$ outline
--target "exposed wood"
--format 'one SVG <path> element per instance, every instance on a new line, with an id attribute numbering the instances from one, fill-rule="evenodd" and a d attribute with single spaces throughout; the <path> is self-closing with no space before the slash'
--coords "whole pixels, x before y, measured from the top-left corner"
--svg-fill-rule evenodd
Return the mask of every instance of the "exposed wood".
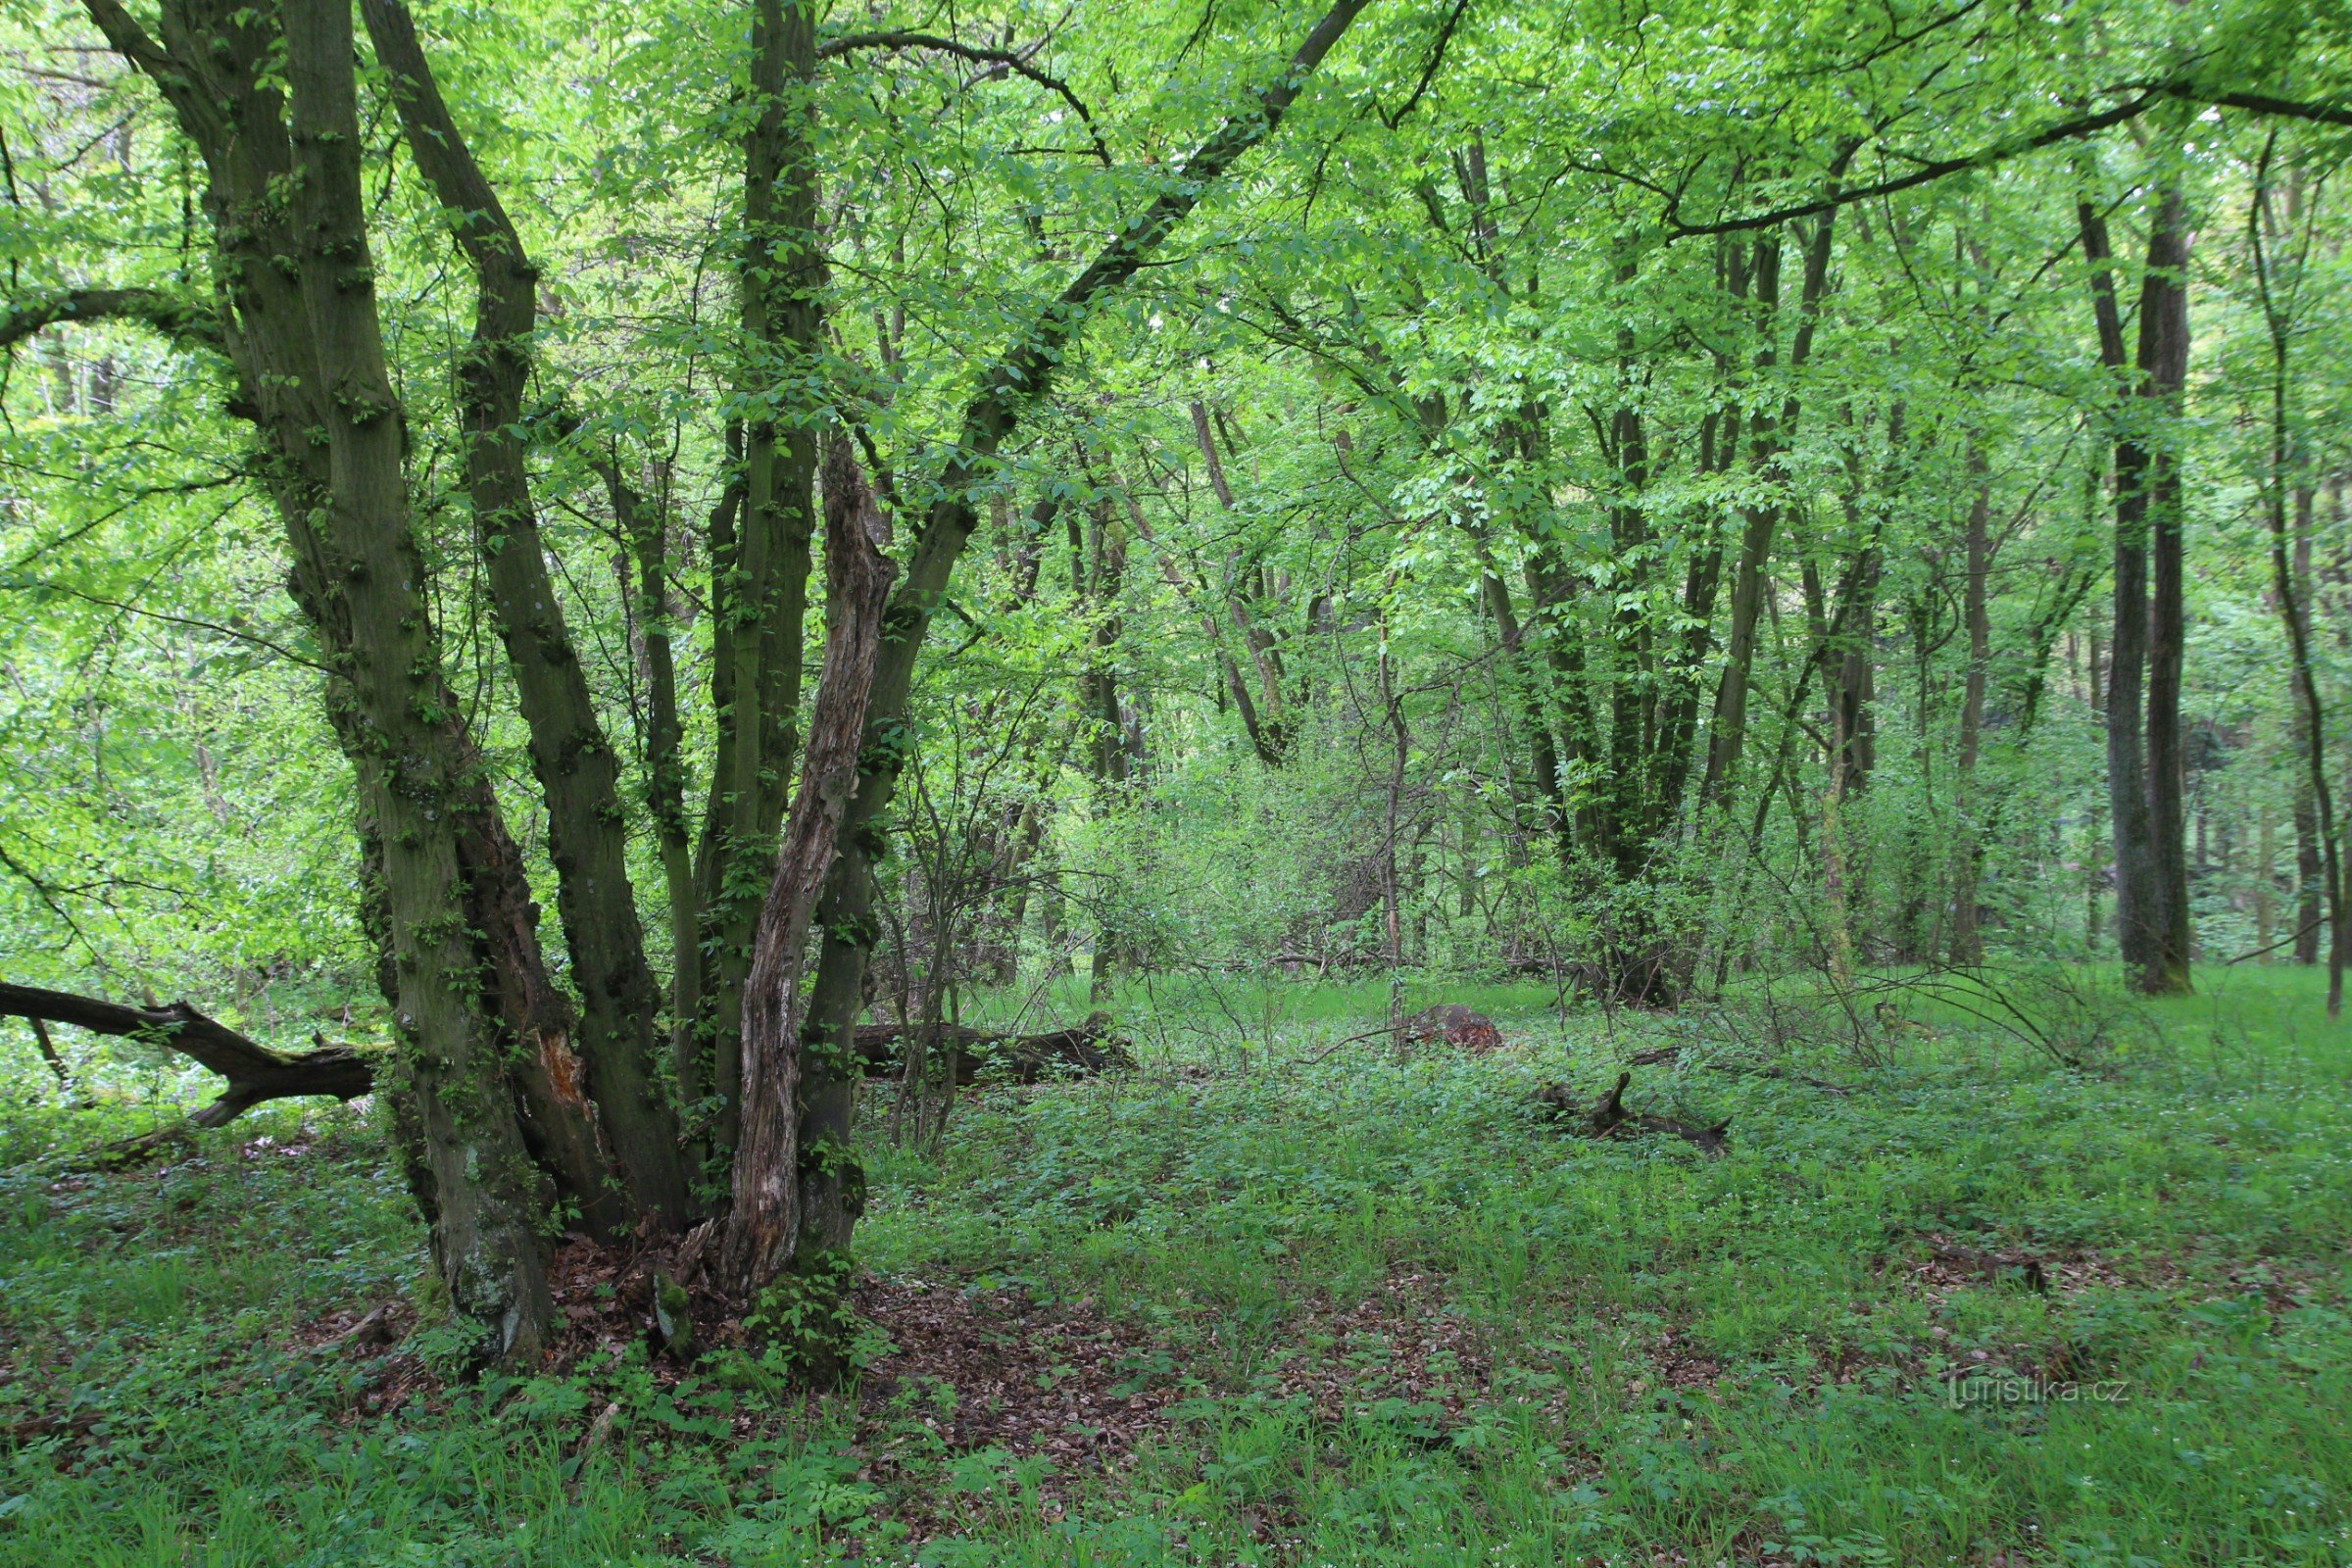
<path id="1" fill-rule="evenodd" d="M 743 1002 L 743 1105 L 732 1175 L 733 1201 L 721 1243 L 717 1268 L 724 1287 L 745 1298 L 763 1289 L 792 1258 L 799 1229 L 803 1153 L 801 1126 L 803 1085 L 847 1084 L 850 1074 L 821 1042 L 806 1051 L 803 971 L 809 929 L 858 780 L 858 760 L 882 641 L 882 612 L 895 567 L 884 554 L 888 527 L 843 435 L 835 434 L 827 444 L 824 474 L 827 582 L 827 641 L 801 777 L 764 903 Z"/>

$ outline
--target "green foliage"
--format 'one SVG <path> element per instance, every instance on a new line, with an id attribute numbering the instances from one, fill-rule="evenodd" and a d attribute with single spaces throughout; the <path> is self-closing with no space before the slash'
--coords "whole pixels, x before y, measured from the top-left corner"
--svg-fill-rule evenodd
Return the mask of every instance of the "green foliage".
<path id="1" fill-rule="evenodd" d="M 742 7 L 432 4 L 416 20 L 444 97 L 538 267 L 533 378 L 516 430 L 559 604 L 621 787 L 637 925 L 666 933 L 673 887 L 653 800 L 713 795 L 743 431 L 856 426 L 907 564 L 947 474 L 978 524 L 936 604 L 893 603 L 884 629 L 932 626 L 909 701 L 861 749 L 899 792 L 858 844 L 883 866 L 875 905 L 829 934 L 874 951 L 878 1013 L 1029 1027 L 1106 1006 L 1146 1060 L 1136 1078 L 952 1094 L 810 1150 L 877 1171 L 856 1252 L 809 1256 L 756 1312 L 750 1346 L 690 1347 L 682 1292 L 663 1280 L 658 1334 L 554 1374 L 449 1385 L 478 1336 L 450 1321 L 377 1117 L 275 1108 L 165 1152 L 162 1169 L 66 1176 L 63 1155 L 170 1124 L 203 1076 L 156 1048 L 60 1038 L 61 1082 L 13 1019 L 0 1042 L 0 1563 L 1602 1562 L 2343 1562 L 2347 1559 L 2346 1041 L 2281 950 L 2317 904 L 2313 754 L 2332 780 L 2347 743 L 2352 325 L 2340 190 L 2352 41 L 2342 5 L 1594 5 L 1371 7 L 1272 136 L 1056 352 L 1054 388 L 968 472 L 956 456 L 981 377 L 1297 48 L 1305 17 L 1262 0 L 824 11 L 819 68 L 785 88 L 819 176 L 822 332 L 793 346 L 743 329 L 744 135 L 763 112 Z M 330 662 L 287 597 L 287 518 L 204 318 L 233 305 L 196 158 L 153 90 L 65 0 L 18 0 L 0 26 L 0 978 L 122 996 L 182 994 L 269 1045 L 388 1038 Z M 473 295 L 368 47 L 360 75 L 369 250 L 405 431 L 410 511 L 448 683 L 544 908 L 563 879 L 482 573 L 456 382 L 471 350 Z M 913 1387 L 878 1410 L 796 1391 L 801 1373 L 884 1353 L 844 1307 L 857 1268 L 1091 1304 L 1134 1338 L 1122 1387 L 1183 1394 L 1183 1419 L 1117 1477 L 1072 1477 L 1035 1453 L 947 1447 Z M 2115 997 L 2104 702 L 2118 439 L 2161 446 L 2185 472 L 2187 853 L 2202 999 L 2142 1014 Z M 2165 190 L 2190 211 L 2190 384 L 2177 413 L 2099 359 L 2079 208 L 2106 215 L 2127 314 Z M 1595 1097 L 1628 1052 L 1671 1046 L 1638 1090 L 1653 1112 L 1733 1121 L 1731 1152 L 1567 1138 L 1527 1109 L 1541 1082 Z M 1491 1364 L 1404 1376 L 1335 1315 L 1392 1298 L 1452 1327 Z M 1439 1001 L 1480 1006 L 1530 1046 L 1494 1059 L 1394 1052 L 1382 1024 Z M 2278 517 L 2312 629 L 2316 733 L 2289 676 L 2272 546 Z M 319 1343 L 319 1322 L 402 1298 L 425 1320 L 397 1353 Z M 1953 1371 L 2010 1390 L 2055 1369 L 2126 1399 L 1955 1402 Z M 660 757 L 650 631 L 673 643 L 683 739 Z M 662 545 L 649 591 L 615 495 L 627 488 Z M 129 289 L 163 308 L 84 318 L 61 299 Z M 716 894 L 759 904 L 758 857 L 725 862 Z M 1351 1367 L 1338 1408 L 1300 1381 L 1329 1355 Z"/>
<path id="2" fill-rule="evenodd" d="M 1092 1304 L 1136 1340 L 1127 1387 L 1182 1393 L 1182 1423 L 1115 1477 L 1057 1473 L 1042 1455 L 940 1448 L 920 1389 L 868 1407 L 802 1396 L 769 1360 L 728 1349 L 661 1376 L 641 1341 L 559 1376 L 428 1388 L 380 1414 L 381 1392 L 410 1380 L 431 1326 L 391 1351 L 321 1346 L 304 1323 L 420 1292 L 429 1270 L 373 1131 L 348 1115 L 253 1117 L 168 1170 L 62 1183 L 21 1166 L 0 1192 L 0 1268 L 10 1370 L 0 1425 L 17 1434 L 0 1510 L 0 1561 L 601 1563 L 1533 1562 L 1676 1548 L 1697 1560 L 1765 1549 L 1789 1561 L 1933 1563 L 2008 1551 L 2035 1562 L 2337 1561 L 2352 1524 L 2352 1452 L 2334 1416 L 2352 1391 L 2341 1217 L 2352 1198 L 2343 1041 L 2309 1030 L 2307 988 L 2254 979 L 2148 1014 L 2152 1044 L 2117 1075 L 2069 1075 L 2001 1032 L 1946 1018 L 1877 1072 L 1797 1052 L 1777 1064 L 1838 1075 L 1853 1093 L 1706 1068 L 1719 1052 L 1642 1071 L 1651 1102 L 1734 1117 L 1729 1153 L 1567 1138 L 1522 1108 L 1537 1081 L 1597 1087 L 1624 1054 L 1690 1031 L 1584 1008 L 1562 1017 L 1530 989 L 1485 996 L 1518 1046 L 1505 1056 L 1391 1058 L 1383 1042 L 1308 1062 L 1381 1004 L 1377 992 L 1293 988 L 1267 1060 L 1196 1078 L 1166 1072 L 1201 1054 L 1149 1059 L 1137 1080 L 989 1093 L 962 1107 L 935 1160 L 882 1149 L 863 1264 L 891 1275 Z M 1393 1361 L 1408 1324 L 1450 1324 L 1489 1366 Z M 1936 1256 L 1970 1249 L 2041 1260 L 2047 1295 L 2015 1270 L 1937 1269 Z M 1367 1299 L 1410 1308 L 1370 1338 L 1338 1315 Z M 2034 1378 L 2092 1393 L 1955 1400 L 1952 1388 L 2030 1388 Z M 1315 1367 L 1348 1368 L 1338 1410 L 1307 1398 Z M 612 1404 L 611 1436 L 583 1451 L 582 1433 Z M 55 1436 L 22 1436 L 49 1416 L 82 1423 Z"/>

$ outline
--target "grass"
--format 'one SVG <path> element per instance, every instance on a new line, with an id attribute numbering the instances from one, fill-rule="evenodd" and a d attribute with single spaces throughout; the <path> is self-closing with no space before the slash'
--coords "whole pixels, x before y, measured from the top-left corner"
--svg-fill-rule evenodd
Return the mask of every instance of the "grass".
<path id="1" fill-rule="evenodd" d="M 2207 979 L 2209 994 L 2148 1008 L 2095 1071 L 2067 1071 L 2009 1037 L 1933 1007 L 1867 1072 L 1797 1040 L 1774 1060 L 1851 1091 L 1684 1062 L 1637 1069 L 1636 1098 L 1733 1127 L 1730 1152 L 1712 1161 L 1673 1140 L 1594 1144 L 1534 1119 L 1527 1092 L 1556 1078 L 1596 1096 L 1625 1053 L 1672 1039 L 1718 1050 L 1757 1022 L 1558 1011 L 1544 988 L 1423 987 L 1494 1013 L 1518 1045 L 1487 1059 L 1366 1042 L 1310 1064 L 1325 1045 L 1386 1016 L 1385 987 L 1174 985 L 1123 998 L 1147 1056 L 1134 1078 L 969 1098 L 934 1154 L 873 1149 L 874 1201 L 858 1244 L 869 1269 L 1085 1308 L 1136 1343 L 1135 1378 L 1175 1396 L 1179 1419 L 1114 1477 L 1052 1473 L 1041 1457 L 924 1449 L 919 1408 L 860 1418 L 848 1399 L 805 1403 L 725 1363 L 665 1384 L 637 1353 L 567 1379 L 496 1380 L 364 1415 L 393 1361 L 303 1348 L 297 1325 L 404 1294 L 430 1306 L 419 1234 L 370 1126 L 341 1111 L 311 1112 L 306 1154 L 243 1150 L 259 1133 L 297 1143 L 299 1111 L 246 1118 L 172 1170 L 63 1182 L 41 1147 L 95 1137 L 25 1085 L 0 1135 L 17 1165 L 0 1183 L 0 1564 L 791 1564 L 842 1560 L 1029 1564 L 1273 1563 L 2352 1563 L 2352 1030 L 2324 1026 L 2309 974 L 2239 970 Z M 612 1443 L 581 1459 L 579 1436 L 606 1402 L 621 1407 Z M 878 1440 L 917 1457 L 885 1474 L 870 1463 Z"/>

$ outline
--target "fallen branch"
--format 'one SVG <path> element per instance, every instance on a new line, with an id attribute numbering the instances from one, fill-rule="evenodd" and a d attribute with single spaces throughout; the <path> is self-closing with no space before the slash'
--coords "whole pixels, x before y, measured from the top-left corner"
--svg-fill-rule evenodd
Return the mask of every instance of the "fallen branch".
<path id="1" fill-rule="evenodd" d="M 1727 1143 L 1730 1117 L 1706 1127 L 1663 1116 L 1628 1111 L 1622 1101 L 1633 1074 L 1622 1070 L 1610 1090 L 1588 1109 L 1580 1109 L 1572 1091 L 1562 1082 L 1539 1089 L 1532 1098 L 1544 1113 L 1580 1136 L 1595 1138 L 1626 1138 L 1642 1132 L 1665 1133 L 1684 1139 L 1711 1155 L 1721 1153 Z"/>
<path id="2" fill-rule="evenodd" d="M 1395 1025 L 1387 1025 L 1341 1039 L 1303 1062 L 1314 1066 L 1345 1046 L 1383 1036 L 1400 1036 L 1404 1042 L 1415 1044 L 1445 1043 L 1477 1054 L 1498 1049 L 1504 1042 L 1493 1021 L 1467 1007 L 1456 1004 L 1441 1004 L 1426 1008 Z"/>
<path id="3" fill-rule="evenodd" d="M 1078 1028 L 1035 1034 L 1005 1034 L 959 1026 L 910 1030 L 895 1024 L 864 1024 L 856 1029 L 857 1046 L 867 1078 L 886 1078 L 901 1072 L 908 1043 L 919 1043 L 930 1060 L 942 1048 L 953 1049 L 956 1084 L 968 1087 L 992 1069 L 1013 1083 L 1027 1085 L 1054 1077 L 1093 1077 L 1112 1068 L 1127 1069 L 1135 1066 L 1125 1042 L 1108 1034 L 1108 1015 L 1097 1013 Z"/>
<path id="4" fill-rule="evenodd" d="M 350 1046 L 331 1046 L 300 1054 L 286 1054 L 263 1046 L 199 1011 L 183 1001 L 153 1007 L 135 1007 L 45 989 L 0 982 L 0 1016 L 22 1016 L 36 1023 L 67 1023 L 101 1035 L 141 1040 L 184 1054 L 228 1082 L 224 1093 L 190 1118 L 193 1126 L 211 1128 L 225 1124 L 255 1104 L 275 1099 L 322 1096 L 347 1101 L 372 1092 L 374 1065 L 368 1054 Z"/>

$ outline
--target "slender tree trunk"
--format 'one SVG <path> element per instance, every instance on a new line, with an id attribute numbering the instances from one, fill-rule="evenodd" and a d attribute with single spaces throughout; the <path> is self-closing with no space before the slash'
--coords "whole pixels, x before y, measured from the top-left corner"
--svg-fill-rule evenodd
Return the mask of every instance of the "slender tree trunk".
<path id="1" fill-rule="evenodd" d="M 2148 625 L 2147 449 L 2131 434 L 2131 405 L 2122 413 L 2116 449 L 2113 640 L 2109 655 L 2105 711 L 2110 820 L 2112 825 L 2116 892 L 2115 924 L 2119 954 L 2128 976 L 2143 975 L 2154 949 L 2157 893 L 2143 744 Z M 2102 367 L 2119 381 L 2128 362 L 2113 274 L 2114 262 L 2104 219 L 2087 200 L 2078 204 L 2079 225 L 2090 279 Z"/>
<path id="2" fill-rule="evenodd" d="M 1989 625 L 1987 608 L 1989 487 L 1988 466 L 1980 436 L 1971 433 L 1967 461 L 1973 492 L 1966 532 L 1966 575 L 1963 613 L 1970 643 L 1956 761 L 1956 811 L 1961 828 L 1954 849 L 1951 953 L 1954 963 L 1975 966 L 1984 958 L 1976 892 L 1983 850 L 1978 815 L 1982 807 L 1975 782 L 1982 745 L 1989 656 Z"/>
<path id="3" fill-rule="evenodd" d="M 1072 584 L 1081 616 L 1091 624 L 1090 651 L 1078 678 L 1080 719 L 1099 812 L 1113 812 L 1128 775 L 1128 755 L 1122 743 L 1122 718 L 1115 666 L 1120 631 L 1117 604 L 1125 562 L 1124 542 L 1116 534 L 1112 500 L 1105 496 L 1085 515 L 1090 526 L 1082 530 L 1080 513 L 1070 513 L 1067 525 Z M 1111 981 L 1127 956 L 1124 937 L 1115 916 L 1100 920 L 1091 963 L 1090 999 L 1098 1004 L 1108 998 Z"/>
<path id="4" fill-rule="evenodd" d="M 1387 621 L 1384 617 L 1378 628 L 1377 671 L 1383 725 L 1391 732 L 1392 756 L 1385 782 L 1381 869 L 1381 890 L 1389 999 L 1389 1024 L 1395 1049 L 1400 1056 L 1407 1048 L 1403 1007 L 1403 952 L 1397 843 L 1401 828 L 1401 807 L 1409 751 L 1409 736 L 1396 687 Z"/>
<path id="5" fill-rule="evenodd" d="M 821 1119 L 819 1131 L 846 1142 L 847 1126 L 829 1126 L 833 1101 L 855 1084 L 856 1063 L 842 1058 L 838 1042 L 805 1040 L 806 1000 L 801 978 L 809 928 L 856 784 L 858 756 L 881 643 L 882 611 L 894 568 L 882 553 L 888 530 L 843 436 L 831 441 L 825 470 L 827 598 L 825 662 L 810 719 L 807 758 L 761 915 L 744 1004 L 744 1106 L 732 1176 L 733 1199 L 719 1257 L 720 1277 L 734 1294 L 747 1298 L 769 1286 L 793 1260 L 802 1228 L 804 1103 Z M 831 1324 L 806 1325 L 798 1349 L 819 1381 L 830 1382 L 839 1372 Z M 862 1202 L 861 1187 L 837 1197 L 853 1216 Z"/>
<path id="6" fill-rule="evenodd" d="M 2151 590 L 2149 603 L 2146 768 L 2153 904 L 2150 913 L 2151 943 L 2139 985 L 2150 995 L 2183 993 L 2190 989 L 2191 925 L 2187 886 L 2184 802 L 2185 762 L 2180 706 L 2185 646 L 2182 443 L 2176 427 L 2180 413 L 2189 346 L 2186 295 L 2189 237 L 2184 203 L 2178 187 L 2167 187 L 2159 198 L 2150 240 L 2149 266 L 2141 296 L 2139 356 L 2148 416 L 2157 423 L 2146 476 Z"/>
<path id="7" fill-rule="evenodd" d="M 2256 950 L 2267 954 L 2273 951 L 2277 917 L 2276 878 L 2277 874 L 2277 855 L 2276 812 L 2267 800 L 2258 807 L 2256 820 L 2256 870 L 2253 908 L 2256 925 Z"/>
<path id="8" fill-rule="evenodd" d="M 1564 863 L 1574 851 L 1574 830 L 1561 758 L 1548 718 L 1539 670 L 1530 654 L 1509 587 L 1494 561 L 1485 533 L 1473 529 L 1472 541 L 1481 568 L 1481 602 L 1494 622 L 1501 659 L 1501 673 L 1520 722 L 1528 752 L 1530 777 L 1523 783 L 1514 778 L 1513 796 L 1523 810 L 1540 798 L 1544 803 L 1544 819 L 1540 825 L 1552 837 Z M 1556 626 L 1550 634 L 1556 639 L 1566 634 Z"/>
<path id="9" fill-rule="evenodd" d="M 2306 672 L 2298 666 L 2291 673 L 2294 739 L 2307 763 L 2296 779 L 2292 809 L 2296 848 L 2296 932 L 2292 951 L 2294 962 L 2317 965 L 2324 918 L 2323 853 L 2312 771 L 2307 762 L 2315 748 L 2309 722 L 2310 695 L 2306 689 Z M 2313 601 L 2312 541 L 2314 487 L 2306 483 L 2295 487 L 2290 583 L 2296 603 L 2304 609 L 2307 636 Z"/>
<path id="10" fill-rule="evenodd" d="M 1702 802 L 1723 807 L 1732 799 L 1746 739 L 1746 712 L 1758 622 L 1764 607 L 1769 561 L 1782 508 L 1777 498 L 1742 508 L 1743 526 L 1725 646 L 1725 665 L 1716 700 L 1706 773 L 1700 791 Z M 1834 208 L 1817 218 L 1805 243 L 1797 320 L 1788 360 L 1788 374 L 1795 377 L 1807 365 L 1827 285 L 1836 212 Z M 1792 380 L 1775 418 L 1758 418 L 1750 430 L 1750 471 L 1759 483 L 1776 477 L 1796 426 L 1801 405 Z M 1766 342 L 1758 357 L 1758 374 L 1769 373 L 1780 357 L 1772 335 L 1780 293 L 1781 240 L 1777 232 L 1759 240 L 1753 273 L 1754 296 L 1764 315 Z M 1832 194 L 1838 189 L 1848 151 L 1838 159 L 1829 181 Z"/>
<path id="11" fill-rule="evenodd" d="M 1227 611 L 1250 660 L 1258 682 L 1258 698 L 1254 714 L 1253 743 L 1259 746 L 1261 757 L 1278 765 L 1288 746 L 1289 724 L 1278 661 L 1272 637 L 1257 624 L 1251 612 L 1247 584 L 1238 579 L 1238 558 L 1228 564 L 1226 599 Z M 1212 490 L 1225 513 L 1237 513 L 1236 499 L 1219 453 L 1207 409 L 1197 399 L 1189 405 L 1197 445 L 1201 454 Z"/>
<path id="12" fill-rule="evenodd" d="M 818 189 L 809 129 L 809 92 L 817 62 L 811 0 L 753 0 L 752 21 L 754 116 L 745 139 L 745 247 L 740 272 L 742 347 L 738 389 L 749 410 L 743 425 L 743 492 L 721 612 L 726 620 L 726 700 L 718 715 L 723 734 L 712 829 L 697 878 L 709 970 L 702 986 L 710 1091 L 720 1101 L 712 1135 L 722 1148 L 733 1144 L 739 1105 L 741 999 L 792 778 L 814 510 L 815 446 L 803 386 L 815 372 L 826 268 L 817 227 Z"/>
<path id="13" fill-rule="evenodd" d="M 2287 636 L 2296 691 L 2303 707 L 2298 726 L 2303 740 L 2308 791 L 2321 841 L 2321 881 L 2329 935 L 2327 1014 L 2338 1018 L 2342 1010 L 2348 919 L 2337 825 L 2325 759 L 2326 718 L 2311 658 L 2309 620 L 2291 554 L 2309 546 L 2309 488 L 2300 493 L 2291 536 L 2288 498 L 2294 486 L 2295 442 L 2289 403 L 2290 321 L 2280 304 L 2272 259 L 2264 235 L 2272 146 L 2266 146 L 2248 218 L 2248 231 L 2272 355 L 2270 472 L 2264 499 L 2270 537 L 2275 594 Z M 2291 227 L 2295 214 L 2290 205 L 2287 225 Z"/>
<path id="14" fill-rule="evenodd" d="M 604 1129 L 635 1210 L 671 1226 L 688 1217 L 690 1204 L 677 1122 L 654 1071 L 661 993 L 650 966 L 627 861 L 626 820 L 620 805 L 617 758 L 606 735 L 552 582 L 528 486 L 522 406 L 537 317 L 537 270 L 444 104 L 402 0 L 362 0 L 379 63 L 389 73 L 412 153 L 452 219 L 478 283 L 475 332 L 460 371 L 468 490 L 491 596 L 530 739 L 532 764 L 548 813 L 551 857 L 558 874 L 558 903 L 581 1007 L 577 1042 Z"/>

